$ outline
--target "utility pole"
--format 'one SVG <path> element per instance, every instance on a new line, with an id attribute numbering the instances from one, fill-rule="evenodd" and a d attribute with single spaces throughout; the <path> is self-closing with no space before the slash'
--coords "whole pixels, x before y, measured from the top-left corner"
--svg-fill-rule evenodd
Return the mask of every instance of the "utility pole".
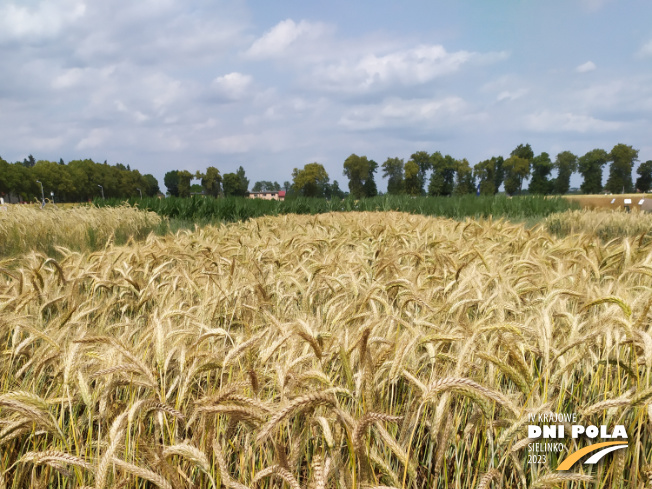
<path id="1" fill-rule="evenodd" d="M 39 180 L 35 181 L 40 184 L 41 188 L 42 198 L 42 207 L 46 206 L 45 205 L 44 193 L 43 186 L 42 182 Z"/>

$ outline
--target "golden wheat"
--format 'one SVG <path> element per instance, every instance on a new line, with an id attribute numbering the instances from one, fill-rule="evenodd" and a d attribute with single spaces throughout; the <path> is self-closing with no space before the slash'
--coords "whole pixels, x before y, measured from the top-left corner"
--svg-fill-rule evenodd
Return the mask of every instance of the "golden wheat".
<path id="1" fill-rule="evenodd" d="M 640 487 L 652 458 L 652 244 L 638 236 L 605 242 L 588 233 L 556 238 L 544 230 L 495 220 L 458 222 L 397 213 L 363 213 L 272 217 L 141 240 L 84 254 L 60 248 L 60 259 L 33 252 L 0 264 L 0 486 L 143 487 L 295 487 L 335 488 L 388 487 L 590 487 Z M 595 466 L 590 473 L 556 474 L 557 456 L 540 466 L 527 463 L 527 415 L 568 412 L 594 424 L 624 424 L 630 436 L 629 447 Z M 568 441 L 569 452 L 586 443 Z"/>

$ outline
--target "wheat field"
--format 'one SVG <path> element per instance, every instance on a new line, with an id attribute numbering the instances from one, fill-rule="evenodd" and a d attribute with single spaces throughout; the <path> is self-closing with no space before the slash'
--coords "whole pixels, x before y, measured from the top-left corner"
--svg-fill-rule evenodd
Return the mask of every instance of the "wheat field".
<path id="1" fill-rule="evenodd" d="M 144 238 L 153 230 L 162 224 L 163 220 L 156 213 L 140 211 L 136 208 L 124 205 L 116 208 L 98 208 L 92 205 L 71 207 L 64 205 L 55 206 L 48 204 L 43 210 L 37 205 L 26 205 L 16 204 L 7 206 L 7 210 L 0 213 L 0 257 L 10 255 L 18 255 L 30 250 L 40 251 L 50 255 L 60 246 L 79 251 L 93 251 L 108 241 L 126 241 L 129 237 Z"/>
<path id="2" fill-rule="evenodd" d="M 652 460 L 652 327 L 652 245 L 638 236 L 605 243 L 589 233 L 556 238 L 541 226 L 533 230 L 501 220 L 459 221 L 389 212 L 270 217 L 132 242 L 89 254 L 62 250 L 58 261 L 35 252 L 0 264 L 0 488 L 49 487 L 272 488 L 519 488 L 534 487 L 639 488 L 647 484 Z M 594 466 L 578 465 L 571 473 L 554 472 L 559 460 L 553 454 L 545 465 L 527 463 L 527 415 L 547 413 L 574 413 L 591 424 L 623 424 L 630 444 Z"/>

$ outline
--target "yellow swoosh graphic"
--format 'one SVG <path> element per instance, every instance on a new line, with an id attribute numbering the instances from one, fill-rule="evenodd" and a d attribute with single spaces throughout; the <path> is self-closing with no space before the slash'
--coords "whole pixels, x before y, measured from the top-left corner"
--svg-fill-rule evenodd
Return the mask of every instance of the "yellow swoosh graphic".
<path id="1" fill-rule="evenodd" d="M 619 442 L 604 442 L 590 445 L 579 450 L 571 454 L 558 466 L 556 470 L 568 470 L 582 457 L 587 454 L 605 447 L 617 445 L 627 445 L 627 442 L 617 441 Z"/>

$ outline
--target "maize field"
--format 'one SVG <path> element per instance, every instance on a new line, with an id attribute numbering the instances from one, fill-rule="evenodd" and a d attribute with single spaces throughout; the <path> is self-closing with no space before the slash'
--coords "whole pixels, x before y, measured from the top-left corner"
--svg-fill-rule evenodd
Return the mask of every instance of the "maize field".
<path id="1" fill-rule="evenodd" d="M 454 221 L 393 211 L 271 216 L 136 241 L 90 253 L 59 249 L 57 260 L 36 252 L 0 261 L 0 488 L 50 487 L 91 488 L 378 488 L 643 488 L 652 481 L 652 244 L 641 235 L 607 242 L 588 232 L 556 237 L 541 226 L 531 229 L 499 219 Z M 593 465 L 576 464 L 570 471 L 554 470 L 566 455 L 596 440 L 566 438 L 562 452 L 549 452 L 545 462 L 530 463 L 528 425 L 533 416 L 574 412 L 579 423 L 626 427 L 628 445 Z"/>

